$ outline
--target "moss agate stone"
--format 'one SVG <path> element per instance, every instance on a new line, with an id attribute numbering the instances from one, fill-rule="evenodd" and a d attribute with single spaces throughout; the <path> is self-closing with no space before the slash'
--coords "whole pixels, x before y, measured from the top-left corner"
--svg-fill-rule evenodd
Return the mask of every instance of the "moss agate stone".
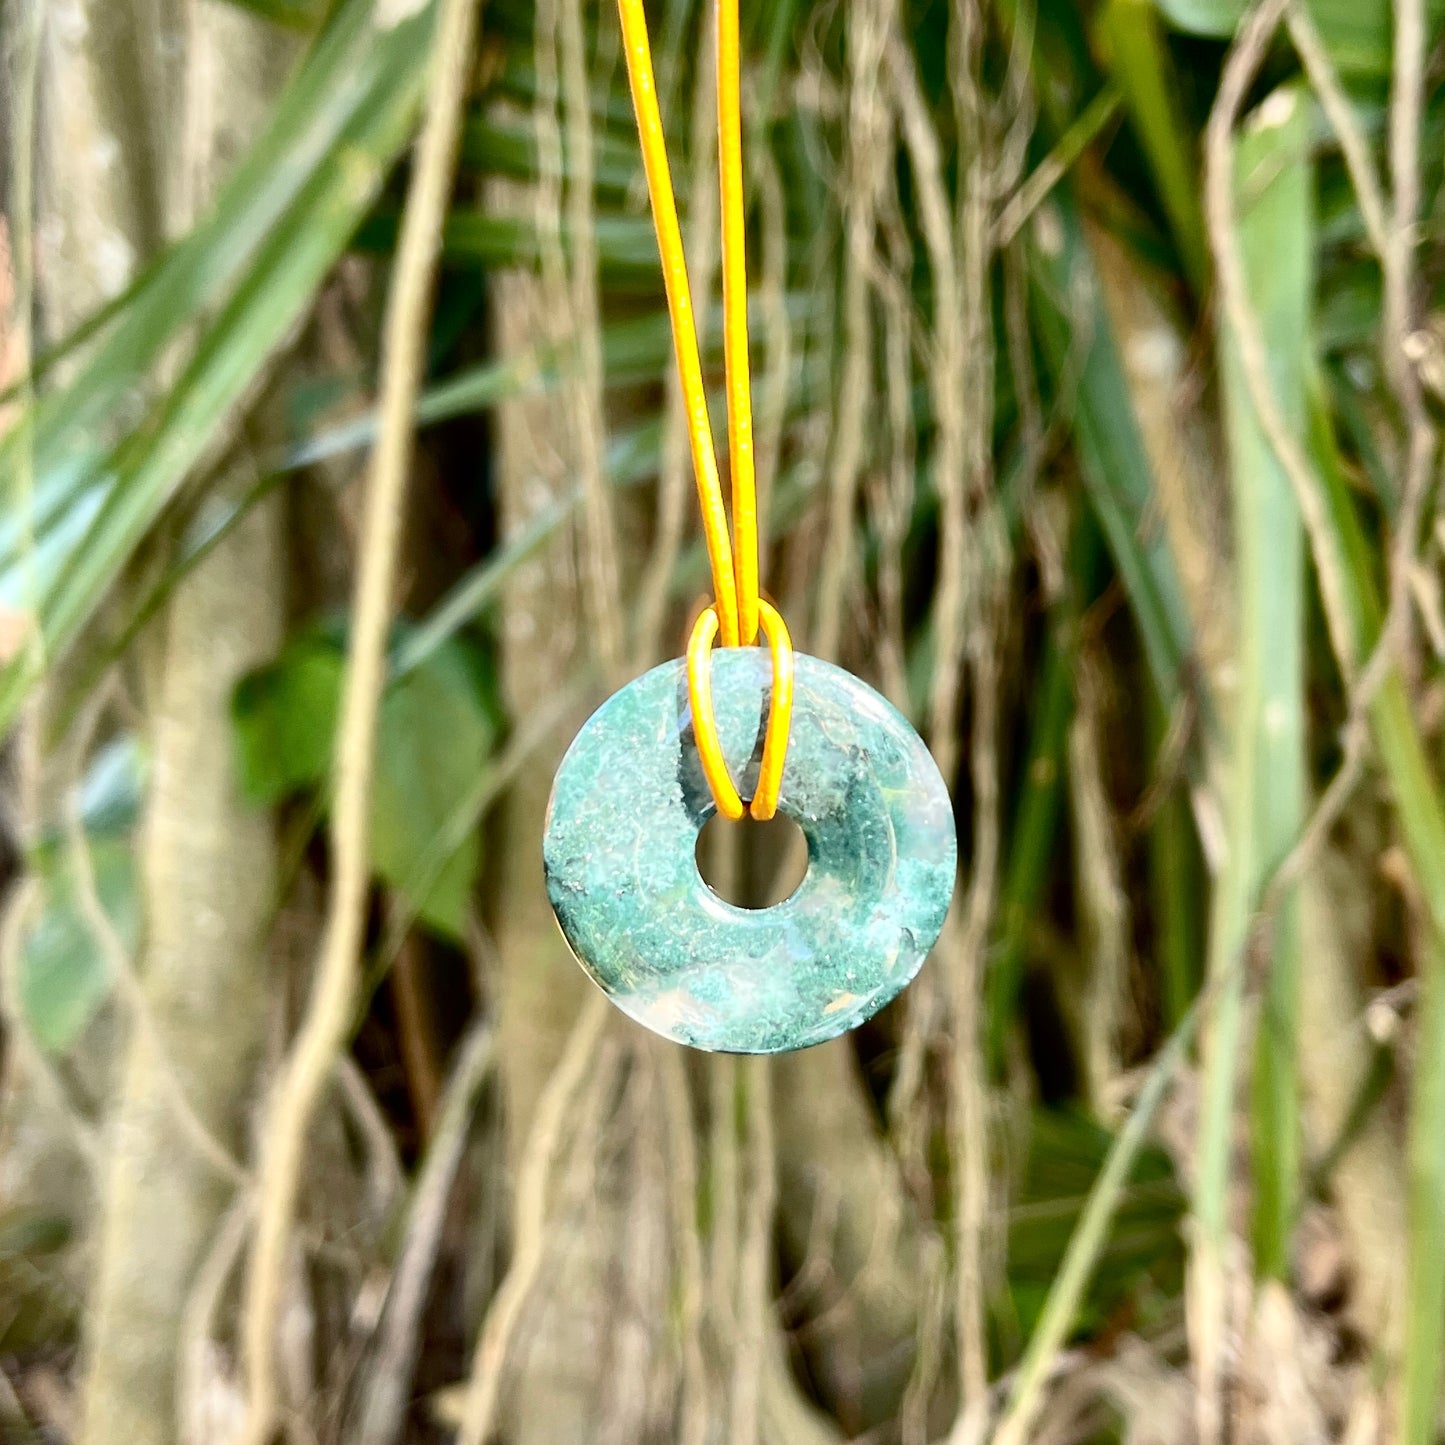
<path id="1" fill-rule="evenodd" d="M 829 663 L 798 653 L 791 733 L 778 806 L 806 836 L 809 858 L 805 879 L 786 901 L 761 911 L 736 907 L 714 894 L 698 873 L 696 835 L 715 810 L 695 747 L 683 661 L 664 663 L 617 692 L 583 725 L 558 770 L 549 806 L 543 849 L 547 889 L 563 933 L 584 969 L 624 1012 L 664 1037 L 708 1051 L 770 1054 L 815 1045 L 857 1026 L 893 999 L 915 976 L 941 930 L 956 878 L 956 837 L 951 801 L 928 750 L 903 716 L 864 682 Z M 745 800 L 757 783 L 771 690 L 770 658 L 761 648 L 719 649 L 712 654 L 714 709 L 729 769 Z"/>

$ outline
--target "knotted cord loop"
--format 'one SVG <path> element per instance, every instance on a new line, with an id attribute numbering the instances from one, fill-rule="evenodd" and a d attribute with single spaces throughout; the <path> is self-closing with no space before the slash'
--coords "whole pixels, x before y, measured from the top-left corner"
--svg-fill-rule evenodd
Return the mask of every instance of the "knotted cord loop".
<path id="1" fill-rule="evenodd" d="M 759 627 L 769 642 L 773 676 L 767 726 L 757 788 L 750 806 L 751 817 L 764 822 L 775 815 L 787 746 L 794 677 L 794 661 L 790 637 L 780 614 L 766 600 L 758 599 Z M 716 610 L 710 606 L 700 614 L 688 644 L 686 663 L 695 737 L 702 768 L 720 813 L 732 820 L 741 819 L 745 808 L 728 772 L 712 708 L 710 652 L 720 626 Z"/>
<path id="2" fill-rule="evenodd" d="M 759 597 L 757 518 L 748 350 L 744 195 L 742 168 L 738 0 L 716 0 L 724 336 L 734 537 L 730 540 L 707 405 L 694 312 L 658 102 L 642 0 L 618 0 L 627 68 L 659 248 L 715 599 L 697 620 L 686 652 L 689 698 L 702 768 L 720 813 L 740 819 L 744 808 L 721 751 L 712 704 L 709 653 L 720 632 L 723 646 L 751 645 L 761 629 L 769 642 L 773 681 L 763 760 L 751 812 L 760 821 L 774 816 L 790 731 L 794 658 L 789 633 L 776 609 Z"/>

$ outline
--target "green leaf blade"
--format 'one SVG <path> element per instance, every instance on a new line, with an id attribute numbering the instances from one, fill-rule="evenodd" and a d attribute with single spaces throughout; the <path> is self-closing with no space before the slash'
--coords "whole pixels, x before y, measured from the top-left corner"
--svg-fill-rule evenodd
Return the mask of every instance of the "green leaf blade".
<path id="1" fill-rule="evenodd" d="M 1306 815 L 1305 704 L 1305 543 L 1295 494 L 1255 412 L 1236 339 L 1226 324 L 1221 333 L 1220 364 L 1234 516 L 1239 626 L 1239 684 L 1231 727 L 1230 842 L 1211 938 L 1212 968 L 1217 977 L 1243 947 L 1260 891 L 1298 839 Z M 1269 383 L 1287 422 L 1298 436 L 1305 431 L 1315 244 L 1310 106 L 1303 91 L 1287 88 L 1272 93 L 1253 114 L 1236 148 L 1234 182 L 1245 283 L 1269 352 Z M 1297 896 L 1284 901 L 1275 922 L 1257 1049 L 1253 1139 L 1257 1189 L 1255 1227 L 1257 1263 L 1262 1274 L 1282 1278 L 1287 1270 L 1300 1186 L 1301 1158 L 1298 1047 L 1300 940 Z M 1225 1162 L 1235 1063 L 1223 1039 L 1211 1058 L 1209 1126 L 1205 1133 L 1208 1189 L 1201 1216 L 1222 1225 L 1217 1190 Z"/>

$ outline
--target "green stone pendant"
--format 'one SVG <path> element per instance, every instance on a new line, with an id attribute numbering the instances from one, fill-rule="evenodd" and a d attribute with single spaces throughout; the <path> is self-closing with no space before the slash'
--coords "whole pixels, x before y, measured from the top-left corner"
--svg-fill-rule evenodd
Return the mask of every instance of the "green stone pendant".
<path id="1" fill-rule="evenodd" d="M 931 756 L 908 722 L 872 688 L 837 666 L 798 653 L 791 732 L 778 809 L 796 821 L 807 839 L 809 862 L 804 880 L 788 900 L 764 910 L 746 910 L 720 899 L 701 878 L 694 855 L 698 833 L 715 809 L 695 748 L 683 661 L 664 663 L 610 697 L 580 729 L 554 781 L 543 844 L 548 892 L 563 933 L 585 970 L 626 1014 L 670 1040 L 715 1052 L 772 1053 L 804 1048 L 842 1034 L 875 1014 L 913 979 L 940 933 L 954 887 L 957 849 L 951 800 Z M 770 696 L 771 661 L 763 648 L 729 648 L 711 655 L 714 706 L 722 747 L 744 800 L 757 782 Z"/>

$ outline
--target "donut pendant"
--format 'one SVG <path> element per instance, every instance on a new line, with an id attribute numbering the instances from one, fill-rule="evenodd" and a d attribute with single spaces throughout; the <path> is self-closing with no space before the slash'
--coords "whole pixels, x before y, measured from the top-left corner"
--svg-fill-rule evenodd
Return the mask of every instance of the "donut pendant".
<path id="1" fill-rule="evenodd" d="M 790 898 L 764 910 L 741 909 L 715 895 L 698 872 L 695 854 L 698 832 L 716 810 L 695 747 L 683 660 L 659 665 L 609 698 L 583 726 L 564 757 L 551 791 L 543 847 L 546 884 L 560 927 L 581 966 L 623 1012 L 666 1039 L 708 1051 L 763 1055 L 810 1047 L 855 1028 L 893 999 L 914 978 L 941 931 L 956 879 L 957 845 L 951 799 L 929 752 L 907 720 L 870 686 L 835 665 L 798 653 L 790 737 L 778 808 L 798 824 L 807 841 L 808 872 Z M 722 648 L 711 657 L 714 713 L 729 770 L 746 800 L 757 780 L 771 689 L 771 667 L 766 649 Z"/>

